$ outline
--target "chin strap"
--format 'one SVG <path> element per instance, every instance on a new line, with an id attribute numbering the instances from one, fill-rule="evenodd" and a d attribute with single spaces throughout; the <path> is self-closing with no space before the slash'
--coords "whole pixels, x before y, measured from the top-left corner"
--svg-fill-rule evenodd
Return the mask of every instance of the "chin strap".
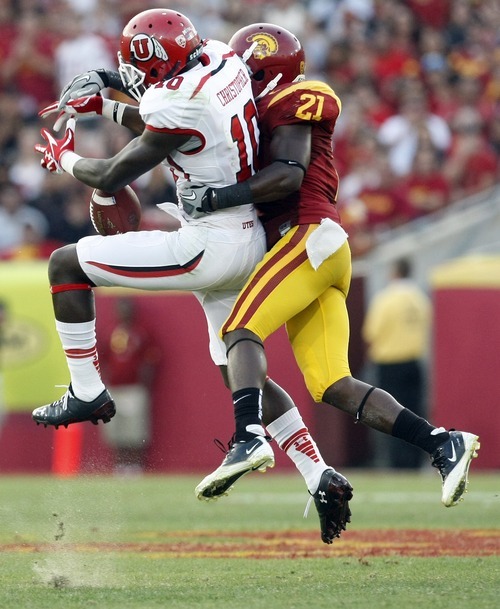
<path id="1" fill-rule="evenodd" d="M 250 73 L 250 70 L 247 64 L 247 60 L 249 59 L 252 54 L 254 50 L 258 45 L 258 42 L 254 41 L 250 47 L 244 52 L 241 58 L 243 62 L 247 65 L 247 69 L 248 69 Z"/>
<path id="2" fill-rule="evenodd" d="M 276 87 L 283 76 L 280 72 L 275 78 L 270 81 L 269 82 L 264 89 L 255 99 L 255 101 L 257 101 L 266 95 Z"/>

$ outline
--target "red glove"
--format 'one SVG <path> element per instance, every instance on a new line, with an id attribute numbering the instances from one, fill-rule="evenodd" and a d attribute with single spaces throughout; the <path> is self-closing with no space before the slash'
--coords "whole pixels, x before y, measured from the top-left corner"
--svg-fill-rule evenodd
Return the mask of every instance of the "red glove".
<path id="1" fill-rule="evenodd" d="M 42 166 L 51 172 L 59 174 L 63 173 L 63 169 L 60 162 L 63 154 L 68 151 L 74 152 L 74 134 L 76 122 L 74 117 L 70 117 L 67 122 L 66 129 L 64 137 L 59 140 L 55 139 L 51 133 L 46 129 L 41 129 L 41 135 L 48 145 L 39 144 L 35 145 L 35 151 L 43 155 L 41 162 Z"/>
<path id="2" fill-rule="evenodd" d="M 103 105 L 103 97 L 98 93 L 97 95 L 82 97 L 75 99 L 68 99 L 62 109 L 59 106 L 60 102 L 57 101 L 42 109 L 38 114 L 42 119 L 58 111 L 58 115 L 53 127 L 54 131 L 59 131 L 62 124 L 67 117 L 75 114 L 102 115 Z"/>

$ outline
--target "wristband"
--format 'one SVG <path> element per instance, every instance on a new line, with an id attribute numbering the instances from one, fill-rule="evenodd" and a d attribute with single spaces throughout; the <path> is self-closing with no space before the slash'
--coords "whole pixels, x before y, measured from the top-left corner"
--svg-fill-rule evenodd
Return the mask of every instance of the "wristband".
<path id="1" fill-rule="evenodd" d="M 113 72 L 104 68 L 100 69 L 94 70 L 101 79 L 103 83 L 103 88 L 107 88 L 110 87 L 110 76 Z"/>
<path id="2" fill-rule="evenodd" d="M 211 204 L 214 210 L 228 208 L 253 203 L 253 197 L 250 186 L 247 181 L 246 181 L 218 189 L 214 189 L 212 193 Z"/>
<path id="3" fill-rule="evenodd" d="M 77 161 L 84 158 L 72 151 L 66 150 L 68 151 L 63 152 L 60 158 L 59 163 L 63 170 L 75 177 L 73 170 L 75 165 Z"/>
<path id="4" fill-rule="evenodd" d="M 123 115 L 127 104 L 103 98 L 102 116 L 111 120 L 120 125 L 122 125 Z"/>

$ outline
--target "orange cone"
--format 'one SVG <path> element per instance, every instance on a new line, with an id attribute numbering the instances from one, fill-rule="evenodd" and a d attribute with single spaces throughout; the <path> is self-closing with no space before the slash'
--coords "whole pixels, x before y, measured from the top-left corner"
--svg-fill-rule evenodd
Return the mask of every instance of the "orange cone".
<path id="1" fill-rule="evenodd" d="M 54 448 L 52 462 L 52 473 L 58 476 L 65 477 L 77 476 L 80 471 L 83 441 L 83 429 L 82 425 L 71 425 L 66 428 L 62 427 L 55 431 Z"/>

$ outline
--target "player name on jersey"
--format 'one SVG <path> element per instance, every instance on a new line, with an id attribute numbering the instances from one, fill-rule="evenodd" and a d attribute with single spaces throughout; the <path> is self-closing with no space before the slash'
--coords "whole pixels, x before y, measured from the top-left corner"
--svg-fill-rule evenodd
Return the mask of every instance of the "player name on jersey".
<path id="1" fill-rule="evenodd" d="M 231 101 L 237 97 L 237 96 L 243 89 L 249 80 L 248 75 L 242 68 L 232 82 L 217 93 L 217 97 L 223 106 L 224 106 Z"/>

